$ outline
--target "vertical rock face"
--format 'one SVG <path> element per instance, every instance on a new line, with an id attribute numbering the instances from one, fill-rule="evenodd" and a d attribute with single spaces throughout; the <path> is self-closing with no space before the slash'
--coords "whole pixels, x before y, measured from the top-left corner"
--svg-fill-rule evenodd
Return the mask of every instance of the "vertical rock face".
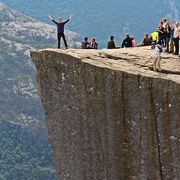
<path id="1" fill-rule="evenodd" d="M 56 168 L 59 180 L 167 180 L 180 180 L 180 72 L 179 59 L 172 57 L 164 56 L 163 69 L 162 73 L 151 71 L 151 60 L 149 57 L 149 49 L 134 49 L 134 50 L 96 51 L 70 50 L 66 51 L 49 49 L 31 53 L 33 61 L 37 69 L 37 80 L 42 101 L 45 111 L 46 120 L 49 133 L 49 140 L 54 150 L 54 155 L 56 163 Z M 173 63 L 177 66 L 174 68 Z"/>

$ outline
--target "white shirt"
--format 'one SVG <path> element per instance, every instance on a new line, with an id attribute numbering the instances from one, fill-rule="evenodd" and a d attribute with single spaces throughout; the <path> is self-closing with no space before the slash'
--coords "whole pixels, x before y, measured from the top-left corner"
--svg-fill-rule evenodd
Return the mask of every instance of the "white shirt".
<path id="1" fill-rule="evenodd" d="M 178 38 L 180 35 L 180 27 L 178 27 L 174 26 L 174 38 Z"/>
<path id="2" fill-rule="evenodd" d="M 161 55 L 161 53 L 158 47 L 156 46 L 154 50 L 154 52 L 153 56 L 156 57 L 160 57 Z"/>
<path id="3" fill-rule="evenodd" d="M 164 29 L 165 28 L 167 23 L 166 21 L 163 25 Z"/>

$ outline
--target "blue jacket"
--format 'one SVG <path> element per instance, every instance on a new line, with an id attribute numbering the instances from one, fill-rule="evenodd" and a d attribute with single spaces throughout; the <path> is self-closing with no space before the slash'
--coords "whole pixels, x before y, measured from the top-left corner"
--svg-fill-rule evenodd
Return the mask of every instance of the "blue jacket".
<path id="1" fill-rule="evenodd" d="M 64 31 L 64 26 L 69 20 L 69 19 L 61 23 L 57 22 L 53 20 L 52 21 L 57 25 L 57 29 L 58 33 L 63 33 Z"/>

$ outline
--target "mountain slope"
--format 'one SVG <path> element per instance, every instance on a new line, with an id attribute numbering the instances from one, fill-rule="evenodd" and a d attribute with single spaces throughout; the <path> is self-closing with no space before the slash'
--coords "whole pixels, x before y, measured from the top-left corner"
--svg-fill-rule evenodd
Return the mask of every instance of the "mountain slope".
<path id="1" fill-rule="evenodd" d="M 56 27 L 41 23 L 23 15 L 15 11 L 10 9 L 3 4 L 0 4 L 0 30 L 1 28 L 0 37 L 0 57 L 1 63 L 0 68 L 1 76 L 1 81 L 0 81 L 2 89 L 1 98 L 1 103 L 5 109 L 7 109 L 6 105 L 8 106 L 12 105 L 11 109 L 11 113 L 9 113 L 5 119 L 9 120 L 13 119 L 17 121 L 19 118 L 13 111 L 17 110 L 27 117 L 31 114 L 34 120 L 42 118 L 42 113 L 37 116 L 37 112 L 40 112 L 39 106 L 37 106 L 39 100 L 37 94 L 37 92 L 34 81 L 34 75 L 35 71 L 30 59 L 29 51 L 35 48 L 56 47 Z M 75 41 L 78 37 L 77 33 L 67 31 L 67 38 L 69 42 L 70 46 L 76 45 Z M 0 114 L 6 114 L 2 108 L 0 110 Z M 20 110 L 17 106 L 21 106 L 24 110 Z M 28 103 L 28 102 L 31 102 L 31 108 Z M 18 100 L 19 97 L 22 100 Z M 34 115 L 31 113 L 35 112 Z M 6 100 L 9 99 L 9 101 Z"/>
<path id="2" fill-rule="evenodd" d="M 56 47 L 56 27 L 39 22 L 22 14 L 15 11 L 0 3 L 0 84 L 0 144 L 1 148 L 0 153 L 0 179 L 31 179 L 55 179 L 54 165 L 50 147 L 49 147 L 47 139 L 47 130 L 45 126 L 43 109 L 42 109 L 35 83 L 35 69 L 31 62 L 29 51 L 37 48 Z M 76 46 L 78 38 L 77 34 L 70 31 L 66 31 L 68 41 L 70 46 Z"/>
<path id="3" fill-rule="evenodd" d="M 143 36 L 145 32 L 152 32 L 158 26 L 160 19 L 165 16 L 171 16 L 177 19 L 180 17 L 179 11 L 180 9 L 180 0 L 163 0 L 161 1 L 153 0 L 150 2 L 147 0 L 142 1 L 138 0 L 110 0 L 112 1 L 100 0 L 97 1 L 93 0 L 89 1 L 75 0 L 63 0 L 59 1 L 55 0 L 50 1 L 46 0 L 41 1 L 29 0 L 23 1 L 25 0 L 1 0 L 12 7 L 17 9 L 40 20 L 50 23 L 47 17 L 48 14 L 51 14 L 56 17 L 60 15 L 66 18 L 71 12 L 75 13 L 75 16 L 71 23 L 67 24 L 69 28 L 85 36 L 90 36 L 88 37 L 96 36 L 101 45 L 105 48 L 107 39 L 111 34 L 114 34 L 118 43 L 120 43 L 124 36 L 127 32 L 133 34 L 138 41 L 142 40 Z"/>

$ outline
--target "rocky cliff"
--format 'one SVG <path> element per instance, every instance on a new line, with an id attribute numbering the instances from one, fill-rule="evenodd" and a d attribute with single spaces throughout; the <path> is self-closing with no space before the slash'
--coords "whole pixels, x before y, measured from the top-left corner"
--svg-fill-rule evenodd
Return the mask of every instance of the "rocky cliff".
<path id="1" fill-rule="evenodd" d="M 152 51 L 148 48 L 139 48 L 101 51 L 87 50 L 63 50 L 47 49 L 30 53 L 37 70 L 37 80 L 40 94 L 45 111 L 46 118 L 49 135 L 49 140 L 53 147 L 57 173 L 60 180 L 165 180 L 176 180 L 180 179 L 180 58 L 171 55 L 163 54 L 162 63 L 162 73 L 152 71 Z"/>

